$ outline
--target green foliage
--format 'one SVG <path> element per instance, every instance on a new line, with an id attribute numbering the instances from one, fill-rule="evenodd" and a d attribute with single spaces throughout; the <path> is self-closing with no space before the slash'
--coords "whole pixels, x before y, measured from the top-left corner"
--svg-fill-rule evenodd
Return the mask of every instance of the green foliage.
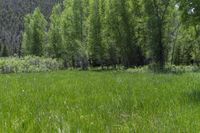
<path id="1" fill-rule="evenodd" d="M 107 3 L 109 8 L 107 10 L 106 15 L 108 19 L 107 21 L 109 25 L 108 28 L 109 33 L 108 38 L 109 36 L 111 37 L 107 40 L 111 40 L 111 44 L 112 43 L 110 48 L 117 47 L 117 49 L 114 49 L 115 53 L 120 57 L 119 60 L 121 60 L 123 65 L 126 67 L 134 66 L 143 65 L 144 59 L 143 57 L 144 53 L 142 53 L 141 46 L 138 42 L 139 42 L 139 39 L 136 28 L 136 24 L 139 24 L 139 20 L 141 16 L 138 15 L 140 11 L 141 10 L 137 11 L 138 7 L 140 9 L 139 5 L 140 3 L 136 1 L 122 0 L 117 1 L 111 0 L 111 1 Z M 117 43 L 115 44 L 113 46 L 113 43 Z"/>
<path id="2" fill-rule="evenodd" d="M 46 29 L 47 23 L 39 8 L 36 8 L 33 14 L 32 15 L 30 14 L 25 17 L 25 30 L 23 36 L 23 41 L 24 53 L 27 54 L 33 55 L 40 56 L 44 55 L 44 50 L 46 41 Z"/>
<path id="3" fill-rule="evenodd" d="M 102 1 L 100 0 L 95 0 L 91 2 L 91 6 L 89 20 L 89 38 L 90 51 L 91 53 L 92 63 L 94 66 L 99 65 L 103 66 L 104 60 L 104 47 L 102 41 L 102 24 L 103 18 L 102 18 L 104 14 L 103 13 L 101 6 L 101 4 L 105 4 L 103 3 L 99 3 Z"/>
<path id="4" fill-rule="evenodd" d="M 199 14 L 200 5 L 198 0 L 189 0 L 191 1 L 185 0 L 177 0 L 178 4 L 177 5 L 178 8 L 180 13 L 181 27 L 180 32 L 177 37 L 178 44 L 176 45 L 178 46 L 177 50 L 182 51 L 182 57 L 181 64 L 187 65 L 192 64 L 198 65 L 199 66 L 200 57 L 199 56 L 199 44 L 200 40 L 199 36 L 200 30 L 199 22 L 200 18 L 198 14 Z M 176 61 L 175 64 L 177 64 Z"/>
<path id="5" fill-rule="evenodd" d="M 182 22 L 187 25 L 199 25 L 200 18 L 199 13 L 200 15 L 200 1 L 198 0 L 177 0 L 178 3 L 179 1 L 179 9 L 181 10 L 182 16 L 181 14 L 182 20 Z"/>
<path id="6" fill-rule="evenodd" d="M 31 56 L 26 56 L 22 58 L 12 57 L 4 58 L 0 58 L 0 73 L 14 73 L 31 72 L 43 72 L 47 71 L 58 70 L 63 68 L 62 65 L 63 63 L 60 61 L 58 61 L 55 59 L 41 57 Z"/>
<path id="7" fill-rule="evenodd" d="M 52 7 L 57 3 L 61 3 L 64 1 L 62 0 L 9 0 L 9 2 L 6 0 L 1 0 L 0 3 L 0 42 L 2 45 L 6 45 L 9 50 L 9 55 L 18 54 L 19 56 L 23 56 L 21 54 L 22 46 L 21 48 L 22 39 L 22 35 L 24 28 L 24 17 L 28 14 L 33 12 L 36 7 L 39 7 L 47 20 L 50 15 L 52 10 Z"/>
<path id="8" fill-rule="evenodd" d="M 50 17 L 50 27 L 48 33 L 48 38 L 49 42 L 48 51 L 49 49 L 48 53 L 51 57 L 60 58 L 62 57 L 64 52 L 63 49 L 64 47 L 63 46 L 61 30 L 61 14 L 62 12 L 61 5 L 57 4 L 59 5 L 55 5 L 53 9 L 52 13 Z"/>
<path id="9" fill-rule="evenodd" d="M 88 10 L 89 5 L 89 1 L 87 0 L 66 0 L 64 3 L 64 9 L 62 12 L 60 18 L 61 16 L 60 22 L 61 20 L 60 26 L 61 34 L 62 35 L 58 36 L 62 38 L 62 47 L 63 45 L 62 57 L 67 63 L 66 65 L 70 67 L 70 66 L 74 67 L 79 66 L 83 68 L 83 69 L 87 69 L 88 66 L 89 50 L 87 43 L 88 30 L 87 23 L 87 19 L 89 15 L 89 8 Z"/>
<path id="10" fill-rule="evenodd" d="M 199 6 L 195 7 L 198 2 L 194 0 L 192 0 L 189 6 L 187 0 L 166 0 L 162 1 L 158 0 L 133 0 L 65 0 L 63 4 L 55 5 L 51 15 L 48 30 L 46 21 L 40 11 L 37 8 L 34 13 L 28 15 L 25 19 L 25 29 L 23 37 L 23 44 L 26 54 L 36 55 L 40 56 L 45 55 L 55 58 L 60 58 L 64 60 L 66 67 L 82 67 L 83 69 L 87 69 L 89 65 L 97 67 L 111 66 L 115 69 L 117 65 L 122 65 L 126 68 L 150 64 L 156 70 L 165 70 L 165 65 L 169 63 L 177 65 L 188 65 L 195 64 L 199 66 L 200 60 L 200 39 L 199 35 L 200 27 L 198 21 L 198 10 Z M 183 23 L 185 15 L 188 20 L 187 23 Z M 48 36 L 46 36 L 46 31 L 48 31 Z"/>
<path id="11" fill-rule="evenodd" d="M 162 1 L 158 0 L 147 0 L 149 1 L 144 0 L 146 15 L 147 13 L 148 21 L 147 19 L 149 37 L 148 40 L 150 48 L 151 56 L 158 67 L 158 68 L 162 70 L 164 68 L 166 59 L 167 57 L 167 45 L 165 38 L 166 38 L 166 25 L 168 22 L 167 16 L 169 13 L 169 9 L 171 5 L 172 0 L 166 0 Z M 174 6 L 173 4 L 172 6 Z"/>

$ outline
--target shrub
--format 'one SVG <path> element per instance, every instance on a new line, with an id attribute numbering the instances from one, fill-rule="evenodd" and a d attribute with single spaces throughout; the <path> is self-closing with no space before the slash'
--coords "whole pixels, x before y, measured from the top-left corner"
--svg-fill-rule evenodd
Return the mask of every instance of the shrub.
<path id="1" fill-rule="evenodd" d="M 197 66 L 195 65 L 191 66 L 193 65 L 188 66 L 180 65 L 181 66 L 169 65 L 168 67 L 167 65 L 165 70 L 166 72 L 179 73 L 192 72 L 196 72 L 200 71 L 200 68 Z"/>
<path id="2" fill-rule="evenodd" d="M 155 69 L 157 68 L 153 65 L 151 63 L 150 65 L 141 67 L 130 68 L 125 71 L 132 73 L 137 73 L 135 72 L 140 73 L 151 72 L 166 73 L 171 73 L 178 74 L 190 72 L 200 72 L 200 67 L 199 67 L 195 65 L 186 66 L 182 65 L 178 66 L 174 65 L 165 65 L 167 66 L 163 69 L 165 70 L 159 71 L 159 69 Z"/>
<path id="3" fill-rule="evenodd" d="M 130 68 L 126 70 L 126 71 L 130 73 L 142 73 L 149 72 L 148 66 L 142 66 L 144 67 L 140 67 Z"/>
<path id="4" fill-rule="evenodd" d="M 26 56 L 22 58 L 12 57 L 4 58 L 0 58 L 0 73 L 20 73 L 25 72 L 23 73 L 30 72 L 42 72 L 49 71 L 58 70 L 63 68 L 63 64 L 62 61 L 57 61 L 59 60 L 49 58 L 33 56 Z"/>

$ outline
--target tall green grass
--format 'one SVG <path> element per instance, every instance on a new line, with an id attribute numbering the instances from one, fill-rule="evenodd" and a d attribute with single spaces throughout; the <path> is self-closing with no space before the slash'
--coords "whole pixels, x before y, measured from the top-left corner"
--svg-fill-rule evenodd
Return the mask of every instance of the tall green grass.
<path id="1" fill-rule="evenodd" d="M 83 133 L 114 132 L 112 133 L 120 132 L 124 133 L 128 132 L 149 133 L 164 132 L 168 133 L 187 132 L 191 133 L 200 131 L 200 73 L 190 73 L 177 75 L 169 74 L 136 73 L 120 72 L 113 71 L 109 72 L 60 71 L 59 72 L 27 74 L 20 74 L 0 75 L 0 132 L 4 133 L 8 133 L 12 132 L 21 133 L 25 132 L 30 133 L 44 133 L 79 132 Z"/>

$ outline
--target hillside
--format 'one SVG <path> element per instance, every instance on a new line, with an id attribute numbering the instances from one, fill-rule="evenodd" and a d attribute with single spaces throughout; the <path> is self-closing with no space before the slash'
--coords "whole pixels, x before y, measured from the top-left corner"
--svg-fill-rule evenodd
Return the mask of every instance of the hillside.
<path id="1" fill-rule="evenodd" d="M 25 15 L 32 12 L 36 7 L 40 7 L 44 15 L 47 17 L 50 15 L 53 5 L 57 2 L 61 2 L 63 0 L 0 0 L 0 43 L 2 43 L 8 46 L 12 53 L 17 53 L 20 46 L 21 36 L 22 34 L 24 17 Z"/>

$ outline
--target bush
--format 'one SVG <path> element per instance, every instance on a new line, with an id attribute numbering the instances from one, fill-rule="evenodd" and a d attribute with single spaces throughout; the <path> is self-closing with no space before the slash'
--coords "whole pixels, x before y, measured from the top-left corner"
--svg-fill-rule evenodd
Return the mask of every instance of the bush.
<path id="1" fill-rule="evenodd" d="M 49 71 L 58 70 L 63 68 L 63 64 L 62 61 L 59 61 L 55 59 L 41 57 L 31 56 L 27 56 L 22 58 L 12 57 L 4 58 L 0 58 L 0 73 L 20 73 L 25 72 L 23 73 L 32 72 L 44 72 Z"/>
<path id="2" fill-rule="evenodd" d="M 152 65 L 151 63 L 150 65 L 141 67 L 130 68 L 125 71 L 132 73 L 137 73 L 135 72 L 140 73 L 150 72 L 165 73 L 171 73 L 178 74 L 190 72 L 200 72 L 200 67 L 195 65 L 186 66 L 182 65 L 178 66 L 174 65 L 168 65 L 168 63 L 162 71 L 161 70 L 159 71 L 160 70 L 156 68 L 154 64 Z"/>
<path id="3" fill-rule="evenodd" d="M 193 65 L 189 66 L 182 66 L 184 65 L 177 66 L 173 65 L 169 65 L 168 67 L 167 65 L 165 70 L 166 72 L 179 73 L 192 72 L 196 72 L 200 71 L 200 68 L 197 66 L 195 65 L 191 66 Z"/>
<path id="4" fill-rule="evenodd" d="M 130 73 L 142 73 L 149 72 L 148 66 L 142 66 L 144 67 L 140 67 L 130 68 L 126 70 L 126 71 Z"/>

